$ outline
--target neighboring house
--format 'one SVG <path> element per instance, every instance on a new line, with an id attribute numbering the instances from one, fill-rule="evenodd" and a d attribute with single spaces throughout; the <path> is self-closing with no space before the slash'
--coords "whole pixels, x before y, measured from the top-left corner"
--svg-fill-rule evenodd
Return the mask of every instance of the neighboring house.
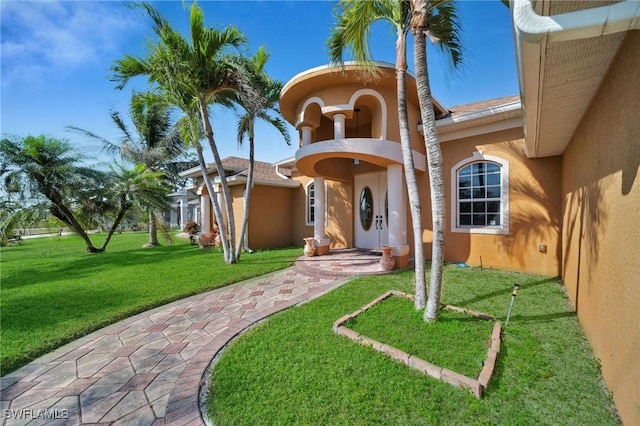
<path id="1" fill-rule="evenodd" d="M 165 220 L 172 228 L 177 227 L 182 227 L 189 221 L 199 221 L 199 198 L 195 193 L 192 188 L 186 188 L 169 194 L 168 194 L 171 199 L 170 209 L 169 212 L 165 213 Z"/>
<path id="2" fill-rule="evenodd" d="M 301 190 L 299 181 L 290 178 L 291 171 L 287 168 L 258 161 L 254 161 L 254 185 L 251 195 L 251 207 L 247 231 L 246 248 L 257 249 L 291 246 L 294 242 L 291 238 L 291 221 L 292 211 L 291 206 L 296 195 L 297 190 Z M 226 179 L 229 184 L 233 201 L 233 208 L 237 234 L 239 234 L 242 221 L 244 194 L 247 178 L 248 160 L 235 157 L 226 157 L 222 162 L 225 173 Z M 213 207 L 200 168 L 196 167 L 180 173 L 182 177 L 192 178 L 196 180 L 196 192 L 199 199 L 199 215 L 198 219 L 202 232 L 208 232 L 214 229 L 215 217 Z M 209 164 L 208 169 L 218 201 L 224 210 L 221 187 L 215 164 Z"/>
<path id="3" fill-rule="evenodd" d="M 561 277 L 596 356 L 601 360 L 603 375 L 625 424 L 639 424 L 640 352 L 640 186 L 638 172 L 640 165 L 640 35 L 640 2 L 596 2 L 536 1 L 534 9 L 528 0 L 516 0 L 513 6 L 520 95 L 448 108 L 433 100 L 444 163 L 447 206 L 445 260 Z M 305 237 L 313 236 L 321 254 L 331 248 L 377 249 L 390 244 L 397 265 L 406 266 L 413 244 L 398 127 L 395 71 L 393 65 L 378 63 L 379 74 L 375 80 L 365 80 L 356 64 L 348 63 L 343 68 L 317 67 L 294 76 L 281 91 L 280 109 L 286 120 L 300 132 L 300 147 L 294 157 L 272 165 L 256 162 L 256 183 L 253 191 L 249 230 L 249 247 L 256 248 L 302 245 Z M 409 75 L 407 91 L 410 134 L 422 204 L 424 233 L 420 237 L 429 257 L 432 243 L 429 185 L 415 79 Z M 232 157 L 223 160 L 233 195 L 236 224 L 240 225 L 247 161 Z M 204 230 L 212 225 L 211 207 L 201 178 L 198 182 Z M 197 178 L 200 170 L 194 169 L 183 175 Z"/>

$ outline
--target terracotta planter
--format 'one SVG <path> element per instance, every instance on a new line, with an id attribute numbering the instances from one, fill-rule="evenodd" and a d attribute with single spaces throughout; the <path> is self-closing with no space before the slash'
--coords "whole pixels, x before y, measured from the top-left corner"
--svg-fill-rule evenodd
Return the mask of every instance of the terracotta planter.
<path id="1" fill-rule="evenodd" d="M 382 246 L 382 253 L 383 251 L 382 257 L 379 263 L 383 271 L 390 271 L 394 269 L 395 265 L 395 260 L 391 254 L 392 248 L 391 246 Z"/>
<path id="2" fill-rule="evenodd" d="M 313 244 L 314 238 L 312 237 L 306 237 L 308 238 L 304 238 L 305 243 L 304 250 L 304 255 L 308 257 L 310 257 L 314 256 L 316 250 L 314 245 Z"/>

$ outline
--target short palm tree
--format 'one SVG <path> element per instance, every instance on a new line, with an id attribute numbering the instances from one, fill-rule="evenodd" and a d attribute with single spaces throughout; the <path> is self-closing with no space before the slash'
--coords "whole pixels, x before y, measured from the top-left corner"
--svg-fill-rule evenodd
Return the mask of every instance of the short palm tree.
<path id="1" fill-rule="evenodd" d="M 112 236 L 122 221 L 128 211 L 136 204 L 153 209 L 161 209 L 169 203 L 168 194 L 170 187 L 162 172 L 156 171 L 150 171 L 145 164 L 139 163 L 131 169 L 127 169 L 117 164 L 112 166 L 110 191 L 115 205 L 116 216 L 109 230 L 101 250 L 104 251 Z"/>
<path id="2" fill-rule="evenodd" d="M 235 251 L 235 224 L 232 199 L 220 156 L 214 137 L 208 107 L 226 92 L 237 92 L 247 96 L 253 93 L 249 82 L 234 50 L 244 45 L 247 41 L 243 34 L 232 25 L 221 30 L 211 27 L 205 27 L 202 9 L 193 3 L 190 8 L 190 41 L 186 40 L 180 32 L 172 28 L 167 20 L 148 4 L 141 4 L 151 18 L 154 24 L 153 29 L 158 38 L 158 43 L 150 45 L 150 50 L 146 58 L 127 55 L 115 62 L 113 79 L 119 83 L 118 88 L 123 88 L 131 78 L 138 76 L 147 76 L 150 82 L 156 85 L 166 98 L 172 102 L 187 115 L 190 129 L 190 140 L 195 146 L 204 180 L 214 207 L 214 212 L 219 226 L 225 260 L 228 264 L 237 262 Z M 203 131 L 213 155 L 219 177 L 226 209 L 224 218 L 207 171 L 199 140 L 200 132 L 195 128 L 193 119 L 198 115 L 201 123 L 198 127 Z"/>
<path id="3" fill-rule="evenodd" d="M 444 176 L 442 153 L 439 145 L 429 79 L 427 64 L 426 37 L 436 44 L 451 60 L 455 68 L 462 64 L 462 50 L 460 40 L 461 28 L 454 0 L 410 0 L 411 6 L 411 32 L 414 38 L 414 60 L 423 132 L 426 147 L 430 182 L 432 213 L 433 243 L 431 273 L 427 306 L 424 316 L 425 321 L 431 322 L 437 320 L 438 310 L 441 295 L 444 258 L 444 239 L 446 215 Z"/>
<path id="4" fill-rule="evenodd" d="M 245 102 L 245 98 L 241 96 L 235 96 L 234 101 L 244 109 L 244 113 L 239 117 L 237 142 L 241 146 L 246 136 L 249 143 L 249 162 L 244 200 L 243 219 L 239 238 L 236 249 L 236 255 L 239 259 L 243 245 L 249 251 L 246 241 L 246 235 L 249 216 L 250 198 L 253 185 L 255 140 L 255 124 L 257 120 L 262 120 L 277 129 L 284 138 L 287 144 L 291 145 L 291 138 L 285 123 L 281 118 L 278 107 L 280 95 L 283 86 L 281 82 L 268 77 L 264 68 L 270 56 L 263 45 L 255 55 L 247 60 L 246 65 L 249 69 L 249 73 L 253 75 L 252 82 L 256 91 L 262 98 L 261 102 Z"/>
<path id="5" fill-rule="evenodd" d="M 119 142 L 110 141 L 90 131 L 74 126 L 67 127 L 102 142 L 105 150 L 110 153 L 119 155 L 121 159 L 136 164 L 140 163 L 145 165 L 147 171 L 164 171 L 164 177 L 175 183 L 178 171 L 194 166 L 192 162 L 186 160 L 183 155 L 186 147 L 180 135 L 179 129 L 171 125 L 170 112 L 170 107 L 163 98 L 154 92 L 140 93 L 134 92 L 132 96 L 129 115 L 134 127 L 135 133 L 126 124 L 119 112 L 111 111 L 111 119 L 120 131 L 122 136 Z M 148 205 L 147 210 L 149 221 L 149 239 L 145 247 L 153 247 L 158 245 L 158 225 L 165 231 L 164 224 L 155 210 Z M 165 238 L 169 238 L 168 233 L 164 232 Z"/>
<path id="6" fill-rule="evenodd" d="M 410 8 L 406 1 L 398 0 L 341 0 L 336 7 L 337 22 L 332 30 L 329 41 L 330 60 L 335 63 L 342 63 L 344 50 L 350 48 L 355 59 L 369 70 L 372 59 L 367 42 L 372 25 L 378 21 L 385 21 L 392 26 L 396 34 L 396 63 L 398 111 L 402 152 L 414 236 L 415 278 L 415 309 L 424 309 L 426 302 L 426 291 L 425 268 L 422 234 L 421 206 L 411 145 L 407 113 L 406 86 L 407 63 L 406 58 L 406 37 L 409 30 Z"/>
<path id="7" fill-rule="evenodd" d="M 99 172 L 86 167 L 80 167 L 76 164 L 84 158 L 66 141 L 42 136 L 28 136 L 22 139 L 3 139 L 0 145 L 0 154 L 3 158 L 3 162 L 13 167 L 15 172 L 20 173 L 33 188 L 47 199 L 51 204 L 50 210 L 52 214 L 66 224 L 78 235 L 84 240 L 88 252 L 94 253 L 103 251 L 94 246 L 84 228 L 74 213 L 72 208 L 79 203 L 71 194 L 73 188 L 86 187 L 99 176 Z"/>

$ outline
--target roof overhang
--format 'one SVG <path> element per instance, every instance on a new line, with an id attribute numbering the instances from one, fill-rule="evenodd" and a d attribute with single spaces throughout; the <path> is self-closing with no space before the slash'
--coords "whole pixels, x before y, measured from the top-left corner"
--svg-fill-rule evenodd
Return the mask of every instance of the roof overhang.
<path id="1" fill-rule="evenodd" d="M 436 121 L 436 125 L 438 133 L 438 139 L 440 143 L 504 130 L 521 127 L 523 123 L 522 118 L 522 110 L 520 101 L 515 101 L 493 107 L 441 119 Z M 422 125 L 418 125 L 418 131 L 422 134 Z"/>
<path id="2" fill-rule="evenodd" d="M 302 184 L 298 181 L 293 179 L 284 180 L 253 179 L 254 185 L 263 186 L 281 187 L 290 188 L 295 188 L 300 186 Z M 230 186 L 238 185 L 247 183 L 247 177 L 242 175 L 236 175 L 227 177 L 227 181 Z M 221 182 L 220 178 L 216 176 L 214 181 L 217 185 Z"/>
<path id="3" fill-rule="evenodd" d="M 300 185 L 298 181 L 283 177 L 283 180 L 261 179 L 254 179 L 254 185 L 280 187 L 294 188 Z M 231 174 L 226 176 L 226 180 L 229 186 L 232 186 L 246 183 L 248 177 L 241 174 Z M 200 167 L 195 167 L 179 173 L 179 176 L 187 178 L 193 178 L 195 179 L 202 178 L 202 173 Z M 215 186 L 221 184 L 221 179 L 217 174 L 217 170 L 214 164 L 207 164 L 207 170 L 209 174 L 214 174 L 212 182 Z M 224 171 L 234 173 L 234 170 L 229 169 Z"/>
<path id="4" fill-rule="evenodd" d="M 511 0 L 517 64 L 524 113 L 525 153 L 531 158 L 559 155 L 563 153 L 614 59 L 627 31 L 640 28 L 640 2 L 633 0 L 618 1 L 582 2 L 558 0 L 537 0 L 534 6 L 530 0 Z"/>

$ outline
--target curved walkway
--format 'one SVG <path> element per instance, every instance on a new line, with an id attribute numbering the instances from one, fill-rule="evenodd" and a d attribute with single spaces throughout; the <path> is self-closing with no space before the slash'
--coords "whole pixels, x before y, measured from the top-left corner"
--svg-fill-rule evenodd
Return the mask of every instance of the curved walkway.
<path id="1" fill-rule="evenodd" d="M 0 379 L 0 390 L 3 425 L 42 424 L 73 424 L 202 425 L 198 396 L 204 373 L 216 354 L 236 335 L 254 323 L 278 311 L 321 295 L 345 283 L 347 277 L 337 277 L 307 270 L 304 275 L 294 268 L 290 268 L 171 303 L 129 318 L 97 331 L 52 352 Z"/>
<path id="2" fill-rule="evenodd" d="M 234 337 L 253 324 L 276 312 L 319 296 L 345 283 L 349 277 L 382 273 L 378 264 L 380 257 L 366 250 L 334 250 L 327 256 L 297 259 L 295 268 L 286 269 L 171 303 L 134 316 L 97 331 L 52 352 L 0 379 L 0 405 L 3 425 L 78 424 L 203 425 L 199 407 L 199 394 L 206 370 L 217 353 Z"/>

